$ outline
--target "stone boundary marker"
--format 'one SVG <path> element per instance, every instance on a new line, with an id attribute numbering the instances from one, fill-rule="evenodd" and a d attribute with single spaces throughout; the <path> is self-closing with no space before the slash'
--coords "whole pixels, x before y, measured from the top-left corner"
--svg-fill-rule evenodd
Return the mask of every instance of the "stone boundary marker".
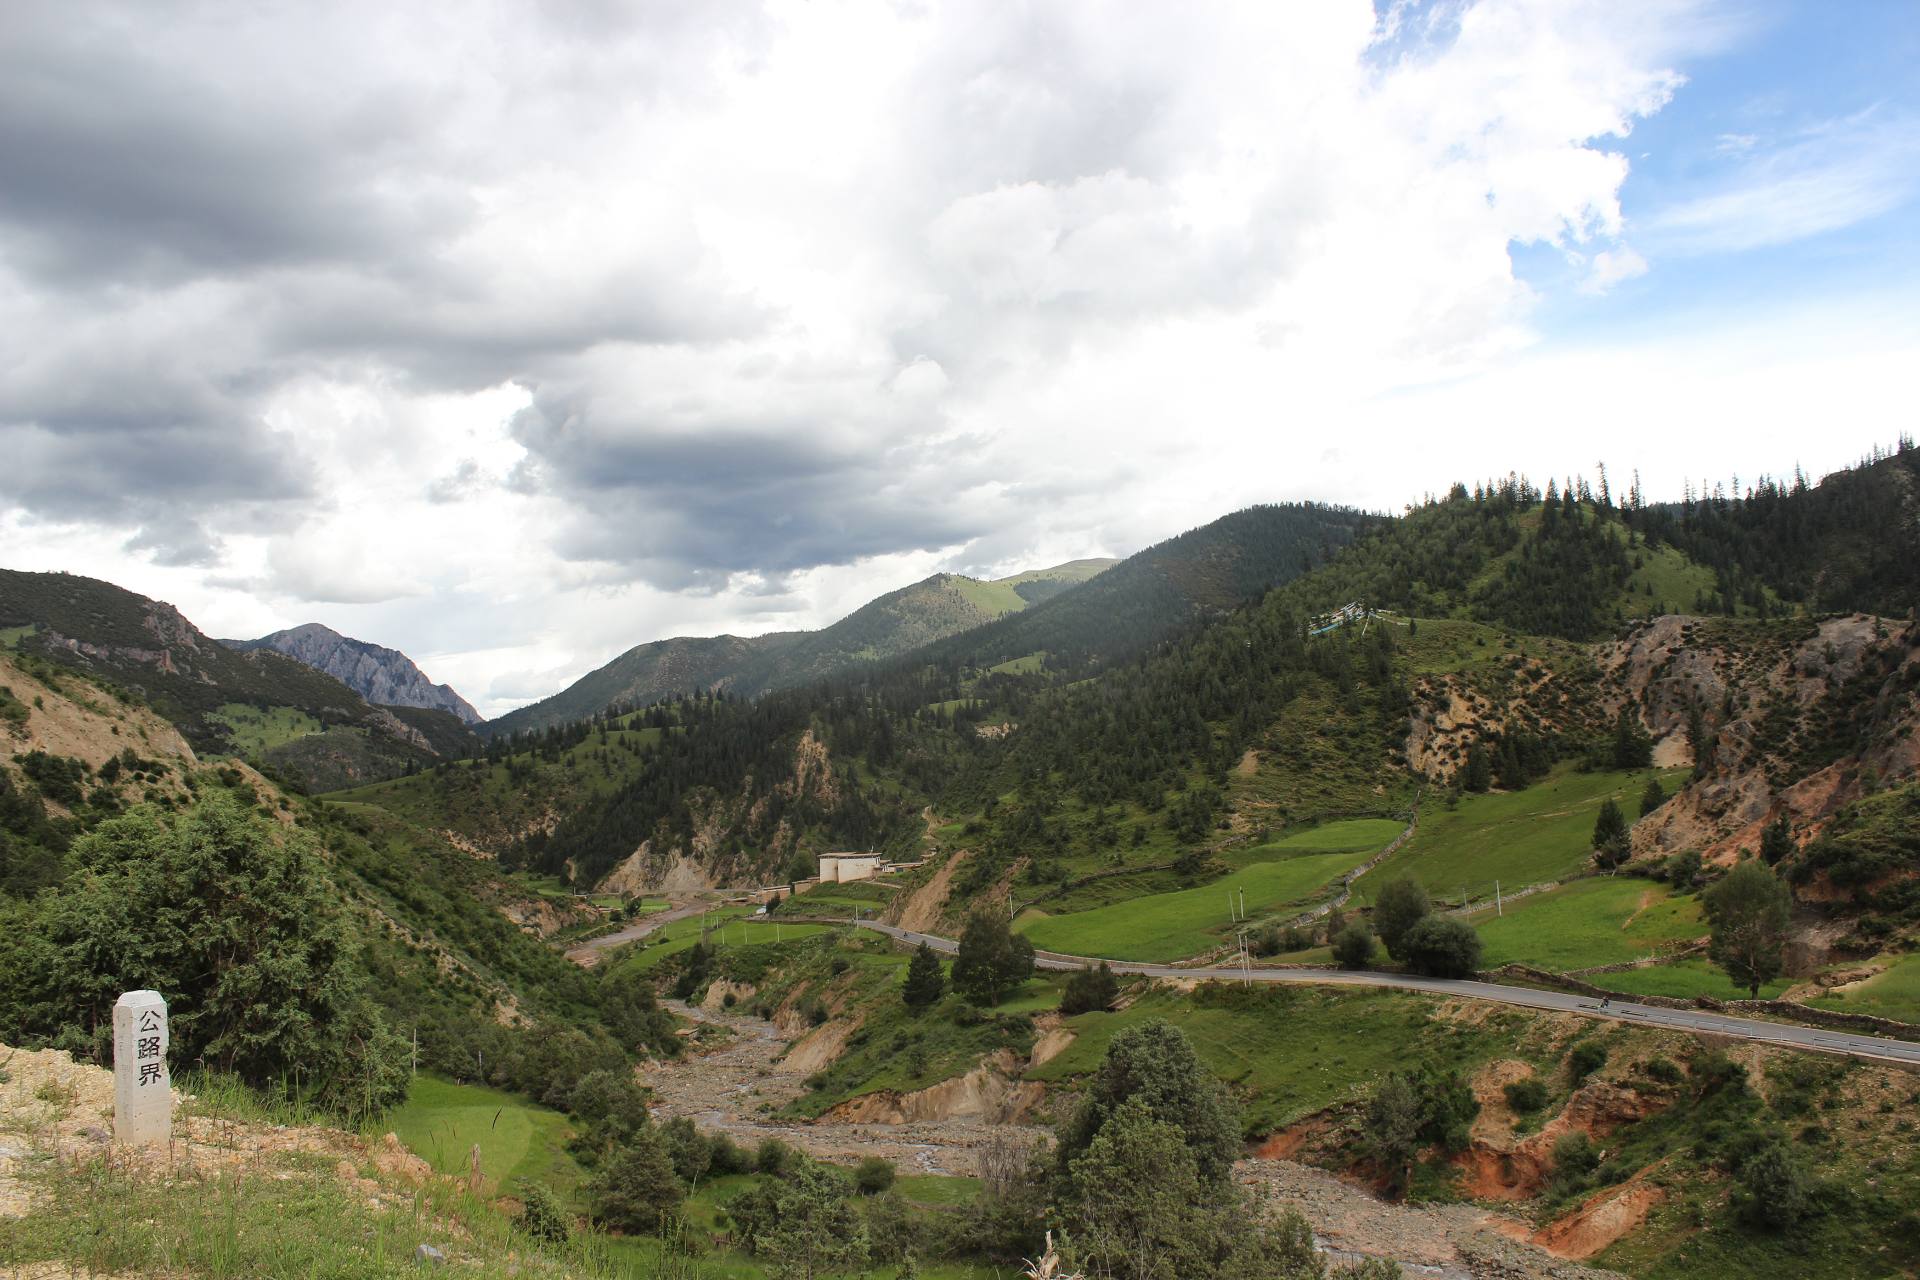
<path id="1" fill-rule="evenodd" d="M 122 1146 L 166 1145 L 171 1139 L 172 1095 L 167 1062 L 169 1039 L 166 1001 L 157 991 L 143 990 L 122 994 L 114 1008 L 114 1139 Z"/>

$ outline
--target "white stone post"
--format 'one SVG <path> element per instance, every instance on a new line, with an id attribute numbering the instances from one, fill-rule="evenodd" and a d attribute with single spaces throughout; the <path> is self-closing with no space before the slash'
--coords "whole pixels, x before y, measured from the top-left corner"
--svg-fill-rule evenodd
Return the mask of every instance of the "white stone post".
<path id="1" fill-rule="evenodd" d="M 167 1061 L 169 1041 L 166 1003 L 158 991 L 144 990 L 124 993 L 114 1007 L 114 1138 L 122 1146 L 166 1145 L 171 1138 L 172 1098 Z"/>

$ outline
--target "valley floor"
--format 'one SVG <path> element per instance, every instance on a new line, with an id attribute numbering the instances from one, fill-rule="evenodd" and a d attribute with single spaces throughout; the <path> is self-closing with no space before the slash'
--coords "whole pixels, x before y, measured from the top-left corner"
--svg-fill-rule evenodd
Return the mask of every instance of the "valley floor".
<path id="1" fill-rule="evenodd" d="M 894 1161 L 905 1175 L 968 1176 L 974 1174 L 976 1153 L 997 1131 L 1030 1141 L 1047 1137 L 1046 1129 L 989 1125 L 970 1117 L 899 1124 L 790 1123 L 770 1117 L 803 1090 L 803 1069 L 781 1060 L 801 1039 L 762 1019 L 668 1001 L 675 1013 L 730 1033 L 730 1041 L 714 1051 L 648 1065 L 641 1076 L 656 1097 L 658 1117 L 688 1117 L 705 1131 L 725 1133 L 744 1145 L 774 1137 L 819 1158 L 846 1164 L 874 1155 Z M 1391 1258 L 1434 1280 L 1464 1280 L 1489 1275 L 1556 1280 L 1598 1280 L 1616 1275 L 1555 1258 L 1524 1240 L 1534 1226 L 1517 1218 L 1473 1205 L 1403 1205 L 1386 1202 L 1330 1173 L 1288 1160 L 1255 1158 L 1237 1165 L 1237 1180 L 1276 1210 L 1293 1209 L 1303 1214 L 1334 1259 Z"/>
<path id="2" fill-rule="evenodd" d="M 666 1001 L 676 1014 L 726 1030 L 732 1038 L 724 1047 L 702 1055 L 653 1062 L 642 1068 L 641 1081 L 654 1092 L 658 1118 L 688 1117 L 705 1131 L 726 1133 L 737 1142 L 750 1146 L 772 1137 L 819 1158 L 844 1163 L 876 1155 L 894 1161 L 904 1175 L 973 1176 L 976 1151 L 989 1136 L 989 1128 L 973 1120 L 939 1120 L 896 1125 L 823 1123 L 807 1124 L 774 1119 L 771 1115 L 804 1092 L 805 1070 L 782 1059 L 795 1040 L 768 1020 Z M 998 1126 L 1028 1141 L 1042 1137 L 1046 1131 L 1022 1126 Z"/>

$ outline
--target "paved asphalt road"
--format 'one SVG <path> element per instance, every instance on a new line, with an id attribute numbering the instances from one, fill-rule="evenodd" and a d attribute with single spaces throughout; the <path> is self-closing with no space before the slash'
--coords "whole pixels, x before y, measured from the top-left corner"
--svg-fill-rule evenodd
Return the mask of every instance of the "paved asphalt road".
<path id="1" fill-rule="evenodd" d="M 564 951 L 565 958 L 584 967 L 591 967 L 599 963 L 600 953 L 615 947 L 637 940 L 670 923 L 699 914 L 710 908 L 710 903 L 692 902 L 647 915 L 617 932 L 586 940 Z"/>
<path id="2" fill-rule="evenodd" d="M 1249 975 L 1252 981 L 1391 987 L 1499 1002 L 1517 1006 L 1656 1026 L 1664 1029 L 1731 1036 L 1773 1045 L 1868 1059 L 1920 1065 L 1920 1044 L 1863 1034 L 1832 1031 L 1698 1011 L 1673 1009 L 1610 999 L 1604 1007 L 1597 998 L 1473 981 L 1433 979 L 1370 971 L 1253 969 L 1245 976 L 1239 968 L 1185 968 L 1163 965 L 1109 962 L 1116 973 L 1160 978 L 1237 980 Z M 936 951 L 954 953 L 958 944 L 951 940 L 865 920 L 858 924 L 911 944 L 925 942 Z M 1036 966 L 1054 970 L 1076 969 L 1090 962 L 1084 958 L 1037 952 Z"/>

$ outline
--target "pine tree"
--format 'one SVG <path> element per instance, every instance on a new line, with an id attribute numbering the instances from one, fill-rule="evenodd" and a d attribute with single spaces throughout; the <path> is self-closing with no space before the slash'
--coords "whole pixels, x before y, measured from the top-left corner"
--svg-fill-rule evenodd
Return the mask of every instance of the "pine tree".
<path id="1" fill-rule="evenodd" d="M 1476 742 L 1468 750 L 1463 770 L 1462 785 L 1468 792 L 1485 793 L 1491 785 L 1491 765 L 1488 753 L 1483 744 Z"/>
<path id="2" fill-rule="evenodd" d="M 1648 781 L 1640 799 L 1639 816 L 1643 819 L 1663 805 L 1668 797 L 1658 777 L 1651 777 Z"/>
<path id="3" fill-rule="evenodd" d="M 1597 865 L 1603 869 L 1612 871 L 1625 862 L 1630 853 L 1628 826 L 1618 805 L 1610 796 L 1603 803 L 1597 816 L 1592 838 L 1593 857 Z"/>
<path id="4" fill-rule="evenodd" d="M 908 1008 L 916 1010 L 924 1009 L 938 1002 L 944 993 L 945 983 L 941 963 L 927 943 L 922 942 L 912 957 L 903 983 L 902 998 Z"/>
<path id="5" fill-rule="evenodd" d="M 1793 837 L 1787 817 L 1783 814 L 1763 829 L 1760 847 L 1761 858 L 1770 866 L 1776 866 L 1784 859 L 1797 851 L 1797 845 Z"/>
<path id="6" fill-rule="evenodd" d="M 1637 717 L 1624 705 L 1617 716 L 1612 754 L 1615 768 L 1624 770 L 1644 768 L 1651 764 L 1652 754 L 1651 739 L 1640 726 Z"/>

